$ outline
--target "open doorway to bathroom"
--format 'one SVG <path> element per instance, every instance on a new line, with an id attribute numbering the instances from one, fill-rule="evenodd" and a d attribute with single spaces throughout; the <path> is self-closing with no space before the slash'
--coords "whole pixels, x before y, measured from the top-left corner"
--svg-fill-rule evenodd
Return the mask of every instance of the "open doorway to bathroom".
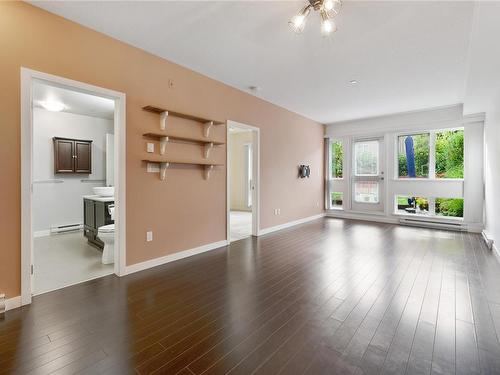
<path id="1" fill-rule="evenodd" d="M 32 296 L 113 273 L 119 276 L 126 274 L 126 199 L 125 181 L 126 159 L 126 122 L 125 111 L 126 95 L 120 92 L 57 76 L 21 67 L 21 305 L 32 303 Z M 97 202 L 106 204 L 95 205 L 93 213 L 89 210 L 85 201 L 89 195 Z M 55 113 L 68 118 L 51 118 Z M 61 211 L 69 212 L 71 216 L 63 216 Z M 71 183 L 74 189 L 63 189 Z M 115 142 L 112 148 L 109 143 L 113 137 Z M 84 124 L 94 124 L 78 130 Z M 93 237 L 88 228 L 93 228 Z M 98 134 L 99 140 L 93 138 Z"/>
<path id="2" fill-rule="evenodd" d="M 259 133 L 257 128 L 229 121 L 228 124 L 228 138 L 227 142 L 228 152 L 228 240 L 232 242 L 258 234 L 258 169 L 259 165 L 258 154 L 258 145 Z"/>
<path id="3" fill-rule="evenodd" d="M 114 148 L 115 100 L 39 79 L 34 79 L 32 83 L 32 189 L 31 202 L 32 232 L 31 283 L 32 295 L 37 295 L 114 273 L 115 200 L 114 195 L 115 156 Z"/>

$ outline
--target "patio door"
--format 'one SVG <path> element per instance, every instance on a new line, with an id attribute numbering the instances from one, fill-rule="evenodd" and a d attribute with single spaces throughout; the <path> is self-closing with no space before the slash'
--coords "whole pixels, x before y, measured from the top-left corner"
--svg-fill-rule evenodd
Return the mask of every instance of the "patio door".
<path id="1" fill-rule="evenodd" d="M 352 146 L 352 172 L 351 176 L 352 208 L 353 211 L 367 212 L 384 212 L 385 181 L 384 178 L 384 138 L 370 138 L 368 139 L 354 139 Z"/>

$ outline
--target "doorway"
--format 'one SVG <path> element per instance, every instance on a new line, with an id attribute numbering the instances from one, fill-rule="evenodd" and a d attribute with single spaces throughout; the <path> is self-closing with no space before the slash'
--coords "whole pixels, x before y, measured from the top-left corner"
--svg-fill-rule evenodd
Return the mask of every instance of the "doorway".
<path id="1" fill-rule="evenodd" d="M 227 219 L 227 238 L 228 242 L 232 242 L 252 236 L 258 236 L 259 183 L 259 129 L 251 126 L 231 121 L 228 121 L 227 128 Z"/>
<path id="2" fill-rule="evenodd" d="M 122 276 L 125 267 L 125 94 L 27 69 L 21 68 L 21 108 L 22 172 L 21 185 L 22 207 L 22 222 L 21 297 L 23 305 L 31 303 L 32 296 L 114 273 Z M 115 145 L 111 143 L 115 137 L 119 142 Z M 89 209 L 93 203 L 92 216 Z"/>
<path id="3" fill-rule="evenodd" d="M 354 139 L 352 143 L 352 176 L 351 180 L 352 204 L 351 206 L 353 211 L 376 213 L 384 211 L 385 182 L 384 179 L 384 142 L 383 138 L 371 138 L 367 139 Z"/>

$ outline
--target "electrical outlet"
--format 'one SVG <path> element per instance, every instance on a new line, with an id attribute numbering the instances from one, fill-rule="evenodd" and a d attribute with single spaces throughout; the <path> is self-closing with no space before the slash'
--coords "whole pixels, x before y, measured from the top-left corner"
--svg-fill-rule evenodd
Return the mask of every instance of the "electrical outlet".
<path id="1" fill-rule="evenodd" d="M 148 242 L 153 241 L 153 233 L 152 231 L 148 231 L 146 234 L 146 241 Z"/>
<path id="2" fill-rule="evenodd" d="M 278 209 L 278 215 L 280 215 L 280 212 L 281 214 L 279 207 Z"/>
<path id="3" fill-rule="evenodd" d="M 175 87 L 174 81 L 171 79 L 169 79 L 168 82 L 168 86 L 170 89 L 174 89 Z"/>
<path id="4" fill-rule="evenodd" d="M 281 209 L 278 208 L 274 209 L 274 215 L 280 215 L 280 210 Z"/>
<path id="5" fill-rule="evenodd" d="M 155 144 L 153 143 L 147 143 L 147 152 L 150 153 L 154 153 L 155 148 Z"/>
<path id="6" fill-rule="evenodd" d="M 148 163 L 147 166 L 147 172 L 150 173 L 158 173 L 160 172 L 160 168 L 159 164 L 155 163 Z"/>

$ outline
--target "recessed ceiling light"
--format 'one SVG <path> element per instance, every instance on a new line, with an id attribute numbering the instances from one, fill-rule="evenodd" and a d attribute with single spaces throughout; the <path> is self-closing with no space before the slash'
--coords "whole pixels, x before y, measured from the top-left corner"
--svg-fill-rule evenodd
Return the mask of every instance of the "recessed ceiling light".
<path id="1" fill-rule="evenodd" d="M 359 82 L 356 80 L 350 80 L 349 83 L 353 85 L 357 84 Z"/>
<path id="2" fill-rule="evenodd" d="M 42 101 L 40 102 L 41 106 L 47 110 L 55 112 L 58 112 L 62 111 L 65 107 L 65 105 L 61 102 L 53 100 L 49 100 L 45 101 Z"/>

